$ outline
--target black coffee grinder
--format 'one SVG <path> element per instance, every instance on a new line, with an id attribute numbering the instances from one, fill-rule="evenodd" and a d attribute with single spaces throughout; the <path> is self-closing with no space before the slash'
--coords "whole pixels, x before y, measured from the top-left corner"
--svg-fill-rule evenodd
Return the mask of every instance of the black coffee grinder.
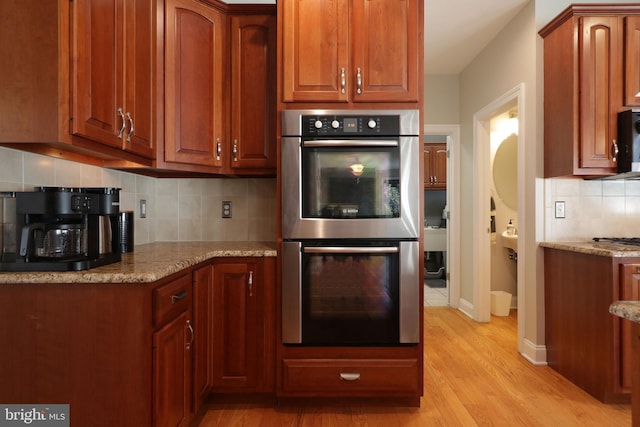
<path id="1" fill-rule="evenodd" d="M 5 230 L 15 230 L 14 236 L 4 234 L 5 243 L 0 264 L 0 271 L 70 271 L 83 270 L 120 261 L 118 223 L 119 201 L 119 188 L 95 188 L 37 187 L 33 192 L 15 192 L 15 227 L 5 227 Z M 15 245 L 10 241 L 13 237 Z"/>

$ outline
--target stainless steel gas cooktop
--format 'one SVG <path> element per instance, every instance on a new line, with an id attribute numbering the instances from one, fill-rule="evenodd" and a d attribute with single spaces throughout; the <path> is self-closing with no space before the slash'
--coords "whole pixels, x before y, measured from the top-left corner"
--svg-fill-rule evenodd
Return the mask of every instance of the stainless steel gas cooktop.
<path id="1" fill-rule="evenodd" d="M 640 237 L 625 238 L 619 237 L 621 238 L 615 237 L 596 237 L 592 239 L 595 243 L 600 243 L 614 245 L 639 246 L 640 246 Z"/>

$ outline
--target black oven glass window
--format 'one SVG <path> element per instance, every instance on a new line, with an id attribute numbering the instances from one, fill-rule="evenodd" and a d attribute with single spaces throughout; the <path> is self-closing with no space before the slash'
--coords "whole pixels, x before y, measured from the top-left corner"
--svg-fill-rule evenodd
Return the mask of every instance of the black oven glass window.
<path id="1" fill-rule="evenodd" d="M 399 152 L 397 147 L 376 147 L 350 148 L 336 147 L 331 148 L 317 147 L 305 147 L 302 151 L 302 170 L 301 175 L 302 197 L 302 216 L 306 218 L 398 218 L 400 214 L 400 185 Z"/>
<path id="2" fill-rule="evenodd" d="M 399 340 L 399 272 L 397 254 L 314 254 L 303 255 L 302 316 L 302 342 L 306 344 L 333 345 L 368 344 L 397 344 Z"/>

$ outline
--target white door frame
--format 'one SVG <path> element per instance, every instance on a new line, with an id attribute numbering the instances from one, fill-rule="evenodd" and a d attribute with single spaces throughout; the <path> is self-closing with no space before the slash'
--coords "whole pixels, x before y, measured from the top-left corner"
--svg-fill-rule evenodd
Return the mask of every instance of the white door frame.
<path id="1" fill-rule="evenodd" d="M 476 113 L 473 118 L 473 131 L 474 149 L 473 172 L 474 181 L 473 186 L 473 210 L 475 218 L 474 222 L 473 273 L 474 319 L 481 322 L 490 322 L 491 261 L 490 240 L 490 211 L 489 207 L 490 193 L 489 181 L 490 177 L 490 119 L 496 115 L 505 111 L 506 105 L 512 105 L 515 99 L 518 109 L 518 129 L 517 180 L 518 201 L 517 224 L 519 229 L 526 230 L 526 218 L 524 214 L 525 170 L 525 151 L 524 146 L 525 124 L 525 83 L 521 83 Z M 518 348 L 522 345 L 524 334 L 524 325 L 526 317 L 525 308 L 524 275 L 524 258 L 517 264 L 518 343 Z M 523 255 L 522 251 L 524 247 L 523 240 L 518 241 L 518 254 Z"/>
<path id="2" fill-rule="evenodd" d="M 454 308 L 459 308 L 460 294 L 460 218 L 459 204 L 460 196 L 460 125 L 434 125 L 424 124 L 424 135 L 447 135 L 447 205 L 449 212 L 449 217 L 447 223 L 447 261 L 446 270 L 449 275 L 448 279 L 449 295 L 449 305 Z"/>

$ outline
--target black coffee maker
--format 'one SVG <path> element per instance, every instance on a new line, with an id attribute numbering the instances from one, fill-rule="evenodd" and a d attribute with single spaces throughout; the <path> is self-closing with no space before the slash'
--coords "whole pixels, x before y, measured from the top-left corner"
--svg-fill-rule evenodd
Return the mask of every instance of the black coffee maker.
<path id="1" fill-rule="evenodd" d="M 119 188 L 96 188 L 37 187 L 35 191 L 11 193 L 15 200 L 15 225 L 7 222 L 13 217 L 5 211 L 3 246 L 0 271 L 66 271 L 83 270 L 120 261 L 118 222 L 119 202 Z"/>

